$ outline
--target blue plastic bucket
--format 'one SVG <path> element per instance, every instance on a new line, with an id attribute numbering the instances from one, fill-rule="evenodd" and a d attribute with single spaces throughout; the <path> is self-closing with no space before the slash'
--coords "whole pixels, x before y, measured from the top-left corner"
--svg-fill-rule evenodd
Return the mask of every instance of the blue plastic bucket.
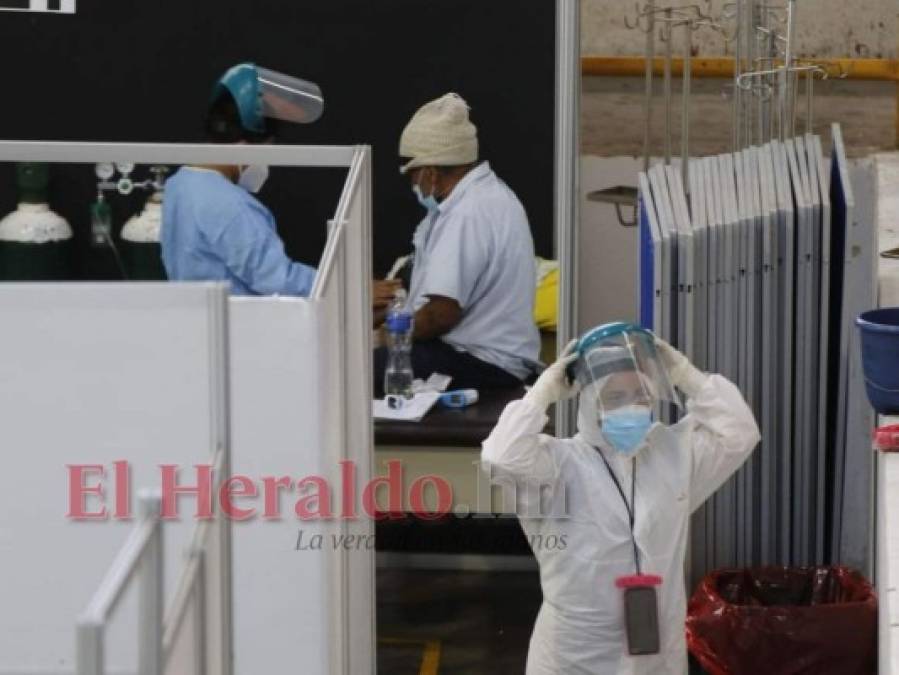
<path id="1" fill-rule="evenodd" d="M 861 344 L 863 367 L 867 391 L 870 402 L 877 412 L 884 415 L 899 415 L 899 307 L 873 310 L 862 313 L 855 321 L 861 332 Z"/>

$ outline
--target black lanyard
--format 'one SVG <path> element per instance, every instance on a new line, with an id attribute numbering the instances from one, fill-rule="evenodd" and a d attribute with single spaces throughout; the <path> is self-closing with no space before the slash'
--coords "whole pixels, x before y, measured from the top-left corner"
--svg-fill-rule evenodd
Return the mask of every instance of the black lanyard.
<path id="1" fill-rule="evenodd" d="M 608 471 L 609 475 L 618 491 L 623 501 L 628 514 L 631 536 L 633 548 L 636 572 L 638 576 L 642 574 L 640 560 L 639 552 L 635 536 L 635 517 L 636 513 L 635 506 L 636 463 L 636 457 L 632 461 L 631 500 L 629 504 L 620 482 L 611 467 L 608 461 L 599 448 L 595 448 L 603 461 Z"/>

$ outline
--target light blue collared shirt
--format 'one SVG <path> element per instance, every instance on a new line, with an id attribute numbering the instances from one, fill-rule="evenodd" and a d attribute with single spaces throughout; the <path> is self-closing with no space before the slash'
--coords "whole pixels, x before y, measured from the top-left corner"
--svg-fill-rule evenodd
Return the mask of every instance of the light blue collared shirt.
<path id="1" fill-rule="evenodd" d="M 162 258 L 169 279 L 173 281 L 229 281 L 233 295 L 275 295 L 308 296 L 317 275 L 314 268 L 293 261 L 286 255 L 283 243 L 277 233 L 274 217 L 267 208 L 245 189 L 232 183 L 217 171 L 184 167 L 167 181 L 164 195 L 161 237 Z"/>
<path id="2" fill-rule="evenodd" d="M 536 264 L 533 240 L 525 210 L 511 189 L 484 162 L 469 172 L 455 187 L 436 212 L 427 216 L 418 227 L 413 238 L 415 253 L 409 300 L 415 312 L 426 304 L 431 294 L 456 299 L 463 311 L 462 321 L 440 339 L 459 350 L 467 352 L 479 359 L 497 366 L 521 379 L 526 378 L 538 362 L 540 340 L 534 317 L 536 285 Z"/>

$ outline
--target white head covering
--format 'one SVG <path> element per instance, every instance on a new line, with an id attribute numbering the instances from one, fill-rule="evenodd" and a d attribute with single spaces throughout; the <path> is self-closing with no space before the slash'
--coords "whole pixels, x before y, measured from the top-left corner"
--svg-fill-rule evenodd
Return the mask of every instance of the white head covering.
<path id="1" fill-rule="evenodd" d="M 596 447 L 609 447 L 602 434 L 599 419 L 599 413 L 596 403 L 596 390 L 595 385 L 589 385 L 581 390 L 578 397 L 577 429 L 580 437 L 590 445 Z"/>
<path id="2" fill-rule="evenodd" d="M 470 164 L 478 160 L 478 149 L 477 128 L 470 122 L 468 105 L 458 94 L 450 93 L 426 104 L 417 111 L 405 128 L 401 136 L 399 151 L 399 156 L 412 159 L 401 168 L 401 173 L 405 173 L 411 169 L 424 166 L 456 166 Z"/>

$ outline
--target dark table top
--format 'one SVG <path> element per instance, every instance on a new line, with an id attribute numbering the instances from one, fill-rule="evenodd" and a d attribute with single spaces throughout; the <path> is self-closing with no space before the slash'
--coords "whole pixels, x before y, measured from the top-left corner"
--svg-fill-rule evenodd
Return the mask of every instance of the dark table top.
<path id="1" fill-rule="evenodd" d="M 375 421 L 375 445 L 458 447 L 472 448 L 480 446 L 494 428 L 502 411 L 509 402 L 519 399 L 524 395 L 526 389 L 522 388 L 495 390 L 484 390 L 480 392 L 480 401 L 475 405 L 460 409 L 447 409 L 438 404 L 418 423 L 379 420 Z M 546 433 L 552 433 L 552 419 Z"/>

